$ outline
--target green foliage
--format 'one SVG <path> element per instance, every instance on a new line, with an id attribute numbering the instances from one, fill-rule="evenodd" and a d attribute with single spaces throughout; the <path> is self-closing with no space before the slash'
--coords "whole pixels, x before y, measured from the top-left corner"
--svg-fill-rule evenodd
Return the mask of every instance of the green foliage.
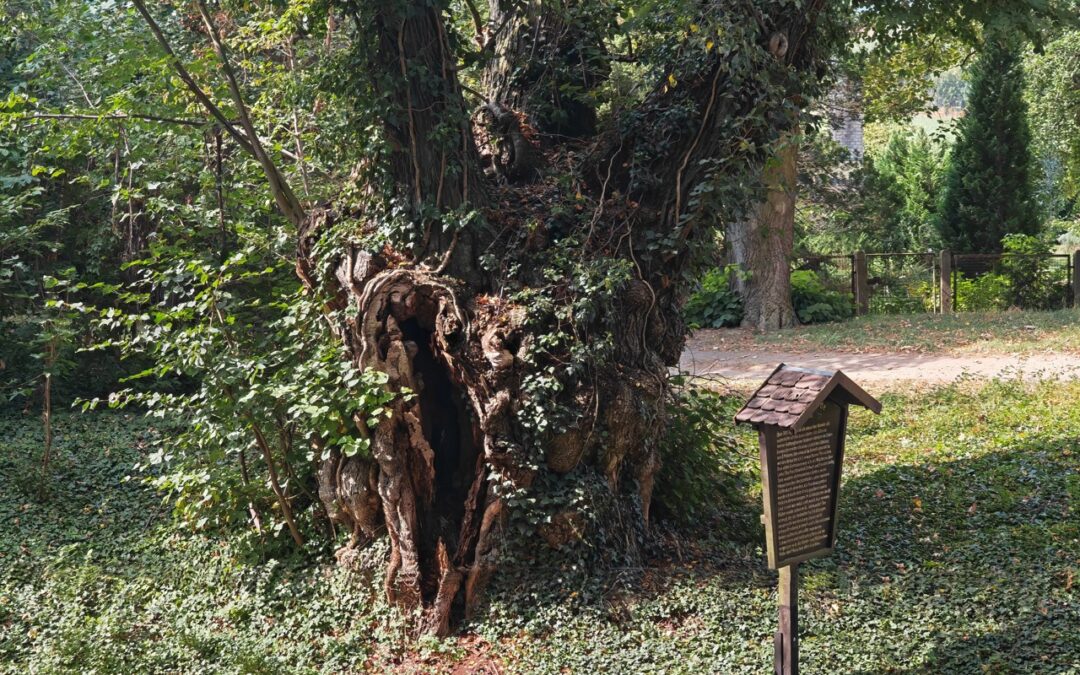
<path id="1" fill-rule="evenodd" d="M 891 48 L 871 49 L 860 59 L 860 71 L 865 103 L 865 113 L 867 122 L 906 121 L 915 115 L 928 110 L 932 104 L 940 104 L 936 97 L 945 93 L 938 77 L 963 59 L 966 51 L 961 40 L 944 36 L 937 30 L 908 36 Z M 956 87 L 956 79 L 948 78 L 950 93 L 944 96 L 950 105 L 956 105 L 958 97 L 962 105 L 965 86 Z"/>
<path id="2" fill-rule="evenodd" d="M 870 293 L 869 314 L 909 314 L 935 311 L 939 289 L 937 285 L 925 279 L 927 275 L 924 269 L 919 269 L 913 273 L 901 274 L 892 278 L 889 286 L 875 289 Z"/>
<path id="3" fill-rule="evenodd" d="M 721 270 L 713 269 L 706 271 L 700 281 L 700 286 L 688 299 L 684 308 L 684 315 L 691 326 L 697 328 L 718 328 L 738 326 L 742 320 L 742 301 L 737 292 L 733 290 L 730 283 L 731 275 L 739 272 L 729 266 Z"/>
<path id="4" fill-rule="evenodd" d="M 880 181 L 896 195 L 896 210 L 890 214 L 882 213 L 885 230 L 892 232 L 892 241 L 881 242 L 890 246 L 889 250 L 919 252 L 937 248 L 939 243 L 934 226 L 938 211 L 947 166 L 945 146 L 934 142 L 922 129 L 906 133 L 894 132 L 880 153 L 872 156 L 870 162 Z"/>
<path id="5" fill-rule="evenodd" d="M 1004 236 L 1002 243 L 1004 253 L 992 271 L 972 277 L 957 274 L 955 281 L 956 289 L 956 307 L 962 311 L 1001 311 L 1012 307 L 1034 310 L 1060 309 L 1065 306 L 1068 288 L 1066 284 L 1067 276 L 1062 261 L 1049 258 L 1050 246 L 1039 237 L 1017 234 Z"/>
<path id="6" fill-rule="evenodd" d="M 368 547 L 355 572 L 301 558 L 276 561 L 246 555 L 243 543 L 178 529 L 167 519 L 152 488 L 124 478 L 154 440 L 175 431 L 130 414 L 58 415 L 58 461 L 53 498 L 46 505 L 16 479 L 40 441 L 34 425 L 15 412 L 0 418 L 8 451 L 0 459 L 0 624 L 0 672 L 151 672 L 168 671 L 257 672 L 446 671 L 488 662 L 511 672 L 626 671 L 760 672 L 771 663 L 776 614 L 775 575 L 765 569 L 761 541 L 733 542 L 704 526 L 693 538 L 661 538 L 635 586 L 574 586 L 570 568 L 548 570 L 548 586 L 503 586 L 457 639 L 417 641 L 383 598 L 379 568 L 388 554 L 385 545 Z M 932 392 L 886 394 L 882 416 L 853 412 L 841 496 L 838 548 L 834 556 L 802 565 L 803 666 L 824 672 L 966 672 L 972 667 L 990 672 L 1067 672 L 1080 657 L 1074 580 L 1080 575 L 1080 530 L 1072 509 L 1080 496 L 1079 383 L 1007 380 L 983 385 L 965 381 Z M 746 429 L 735 436 L 741 454 L 751 460 L 757 435 Z"/>
<path id="7" fill-rule="evenodd" d="M 132 6 L 11 1 L 0 16 L 0 79 L 5 86 L 0 103 L 0 361 L 2 393 L 32 394 L 41 376 L 43 347 L 56 343 L 56 385 L 65 397 L 108 398 L 111 406 L 129 405 L 183 425 L 142 463 L 154 485 L 163 489 L 182 522 L 200 528 L 252 525 L 252 541 L 276 548 L 289 511 L 304 535 L 327 526 L 314 492 L 313 463 L 334 449 L 347 454 L 367 452 L 363 428 L 384 412 L 387 399 L 379 374 L 355 372 L 325 328 L 339 317 L 323 316 L 319 299 L 303 295 L 292 267 L 296 233 L 274 211 L 260 166 L 214 125 L 186 90 Z M 348 91 L 340 85 L 350 51 L 325 46 L 325 6 L 303 2 L 284 6 L 228 6 L 229 41 L 255 127 L 303 199 L 349 196 L 355 185 L 346 179 L 359 157 L 375 155 L 379 138 L 348 127 L 370 124 L 369 108 L 341 103 Z M 220 64 L 183 9 L 154 7 L 163 30 L 200 86 L 232 116 Z M 268 475 L 273 466 L 283 497 L 277 497 Z"/>
<path id="8" fill-rule="evenodd" d="M 933 94 L 933 102 L 935 107 L 949 109 L 962 109 L 966 103 L 970 87 L 960 68 L 954 67 L 939 74 L 935 79 Z"/>
<path id="9" fill-rule="evenodd" d="M 319 300 L 301 293 L 291 267 L 253 247 L 243 247 L 220 264 L 194 258 L 188 249 L 160 245 L 152 246 L 151 257 L 138 261 L 143 292 L 113 288 L 116 302 L 100 308 L 69 301 L 65 308 L 94 318 L 98 332 L 109 337 L 97 346 L 117 348 L 125 358 L 140 357 L 154 365 L 126 380 L 151 379 L 157 386 L 125 389 L 109 395 L 110 407 L 138 406 L 155 418 L 184 421 L 184 427 L 149 454 L 143 468 L 152 472 L 151 484 L 165 492 L 178 518 L 189 526 L 226 528 L 251 524 L 258 539 L 281 534 L 291 517 L 301 521 L 300 529 L 307 532 L 326 525 L 320 502 L 314 497 L 315 464 L 335 449 L 346 455 L 369 452 L 366 428 L 388 413 L 385 405 L 392 399 L 381 372 L 360 372 L 342 356 L 340 346 L 319 329 L 320 322 L 339 320 L 322 314 Z M 83 406 L 92 408 L 102 401 L 93 400 Z M 160 386 L 172 382 L 172 391 Z"/>
<path id="10" fill-rule="evenodd" d="M 1000 250 L 1002 237 L 1008 234 L 1036 234 L 1039 226 L 1038 210 L 1033 197 L 1033 172 L 1026 104 L 1023 99 L 1024 76 L 1020 54 L 1013 36 L 991 34 L 974 69 L 967 113 L 959 124 L 959 135 L 953 150 L 939 226 L 943 241 L 955 252 L 994 252 Z"/>
<path id="11" fill-rule="evenodd" d="M 1030 114 L 1034 151 L 1043 162 L 1048 191 L 1048 209 L 1056 218 L 1080 220 L 1080 209 L 1076 206 L 1080 195 L 1080 88 L 1077 84 L 1080 73 L 1080 29 L 1064 32 L 1041 51 L 1029 54 L 1025 61 L 1025 69 L 1028 74 L 1026 99 Z"/>
<path id="12" fill-rule="evenodd" d="M 941 246 L 936 225 L 946 169 L 948 165 L 946 145 L 932 139 L 923 131 L 892 125 L 885 128 L 887 135 L 883 143 L 867 142 L 867 152 L 861 162 L 854 162 L 839 152 L 839 148 L 832 140 L 818 134 L 808 148 L 805 166 L 800 176 L 803 193 L 797 220 L 797 248 L 820 253 L 849 252 L 859 250 L 870 252 L 921 252 Z"/>
<path id="13" fill-rule="evenodd" d="M 116 673 L 197 670 L 258 673 L 360 671 L 378 648 L 390 659 L 412 645 L 403 618 L 385 604 L 376 568 L 384 564 L 388 547 L 376 544 L 365 551 L 357 571 L 318 566 L 302 556 L 270 561 L 251 555 L 246 540 L 230 536 L 209 537 L 176 526 L 153 489 L 130 475 L 133 464 L 146 462 L 158 443 L 184 427 L 173 420 L 158 423 L 137 414 L 106 411 L 83 414 L 64 412 L 56 415 L 56 461 L 47 502 L 20 478 L 33 464 L 41 437 L 33 420 L 13 412 L 0 417 L 0 432 L 8 442 L 0 459 L 0 516 L 6 524 L 0 548 L 0 672 L 87 672 Z"/>
<path id="14" fill-rule="evenodd" d="M 1009 278 L 1001 274 L 991 272 L 973 277 L 958 275 L 955 279 L 955 306 L 958 311 L 986 312 L 1007 310 L 1010 306 L 1011 284 Z"/>
<path id="15" fill-rule="evenodd" d="M 827 288 L 818 275 L 813 270 L 795 270 L 791 276 L 792 298 L 794 307 L 801 322 L 807 324 L 839 321 L 851 317 L 854 312 L 852 294 Z"/>
<path id="16" fill-rule="evenodd" d="M 736 410 L 737 400 L 723 396 L 692 381 L 684 382 L 680 379 L 672 393 L 662 450 L 663 464 L 657 479 L 653 502 L 656 515 L 670 519 L 684 527 L 705 523 L 726 523 L 724 529 L 733 539 L 756 531 L 753 525 L 754 506 L 747 503 L 746 492 L 754 483 L 757 470 L 757 457 L 740 446 L 732 432 L 731 420 Z"/>
<path id="17" fill-rule="evenodd" d="M 1019 234 L 1013 234 L 1003 237 L 1002 246 L 1007 255 L 1002 258 L 1001 264 L 1002 272 L 1009 280 L 1011 291 L 1011 302 L 1013 306 L 1039 310 L 1057 309 L 1065 306 L 1067 294 L 1067 276 L 1061 264 L 1054 264 L 1054 260 L 1048 257 L 1051 252 L 1050 244 L 1038 237 Z"/>
<path id="18" fill-rule="evenodd" d="M 729 286 L 730 275 L 739 272 L 726 268 L 706 272 L 701 281 L 701 288 L 689 298 L 684 309 L 686 319 L 691 326 L 698 328 L 721 328 L 738 326 L 742 318 L 742 304 L 740 298 Z M 793 305 L 802 323 L 817 323 L 839 321 L 853 316 L 852 295 L 848 293 L 827 287 L 817 272 L 810 270 L 795 270 L 791 276 Z"/>

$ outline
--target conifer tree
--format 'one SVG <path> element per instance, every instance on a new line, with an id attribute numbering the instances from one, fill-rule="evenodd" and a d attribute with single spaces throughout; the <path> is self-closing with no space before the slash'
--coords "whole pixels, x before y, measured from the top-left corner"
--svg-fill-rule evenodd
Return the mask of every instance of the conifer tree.
<path id="1" fill-rule="evenodd" d="M 1030 135 L 1023 96 L 1024 78 L 1018 44 L 1007 36 L 991 34 L 974 69 L 971 92 L 965 117 L 961 120 L 946 183 L 940 229 L 945 244 L 957 252 L 997 252 L 1001 250 L 1001 240 L 1007 234 L 1035 234 L 1040 223 L 1032 193 Z"/>

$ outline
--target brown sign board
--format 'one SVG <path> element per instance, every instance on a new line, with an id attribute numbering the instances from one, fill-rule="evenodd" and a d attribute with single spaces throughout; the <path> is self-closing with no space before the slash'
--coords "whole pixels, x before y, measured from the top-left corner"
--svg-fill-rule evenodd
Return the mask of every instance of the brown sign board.
<path id="1" fill-rule="evenodd" d="M 839 371 L 812 370 L 780 364 L 736 416 L 736 422 L 751 424 L 758 428 L 763 488 L 764 521 L 769 567 L 775 569 L 830 554 L 835 544 L 838 501 L 848 409 L 852 403 L 880 412 L 881 404 Z"/>

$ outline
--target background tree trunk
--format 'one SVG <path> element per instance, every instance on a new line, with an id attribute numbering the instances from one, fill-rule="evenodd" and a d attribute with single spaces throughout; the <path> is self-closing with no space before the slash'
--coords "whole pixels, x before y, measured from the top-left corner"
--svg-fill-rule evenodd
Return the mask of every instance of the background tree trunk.
<path id="1" fill-rule="evenodd" d="M 766 198 L 753 207 L 748 218 L 730 223 L 727 229 L 727 243 L 730 262 L 739 266 L 741 273 L 734 276 L 734 284 L 744 304 L 743 326 L 763 331 L 792 327 L 798 322 L 792 303 L 790 280 L 791 259 L 793 248 L 798 146 L 796 129 L 784 135 L 775 156 L 768 161 L 762 176 Z"/>

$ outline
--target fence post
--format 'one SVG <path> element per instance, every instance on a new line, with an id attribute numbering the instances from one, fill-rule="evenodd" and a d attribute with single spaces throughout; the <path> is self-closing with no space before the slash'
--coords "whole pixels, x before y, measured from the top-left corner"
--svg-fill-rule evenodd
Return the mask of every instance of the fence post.
<path id="1" fill-rule="evenodd" d="M 1080 307 L 1080 250 L 1076 250 L 1072 256 L 1072 273 L 1071 277 L 1072 287 L 1072 308 Z"/>
<path id="2" fill-rule="evenodd" d="M 865 315 L 869 313 L 869 294 L 868 271 L 867 260 L 865 252 L 861 251 L 856 251 L 854 255 L 855 295 L 857 313 L 860 315 Z"/>
<path id="3" fill-rule="evenodd" d="M 953 310 L 952 285 L 951 286 L 952 270 L 952 255 L 950 250 L 945 249 L 940 252 L 940 305 L 942 314 L 951 314 Z"/>

